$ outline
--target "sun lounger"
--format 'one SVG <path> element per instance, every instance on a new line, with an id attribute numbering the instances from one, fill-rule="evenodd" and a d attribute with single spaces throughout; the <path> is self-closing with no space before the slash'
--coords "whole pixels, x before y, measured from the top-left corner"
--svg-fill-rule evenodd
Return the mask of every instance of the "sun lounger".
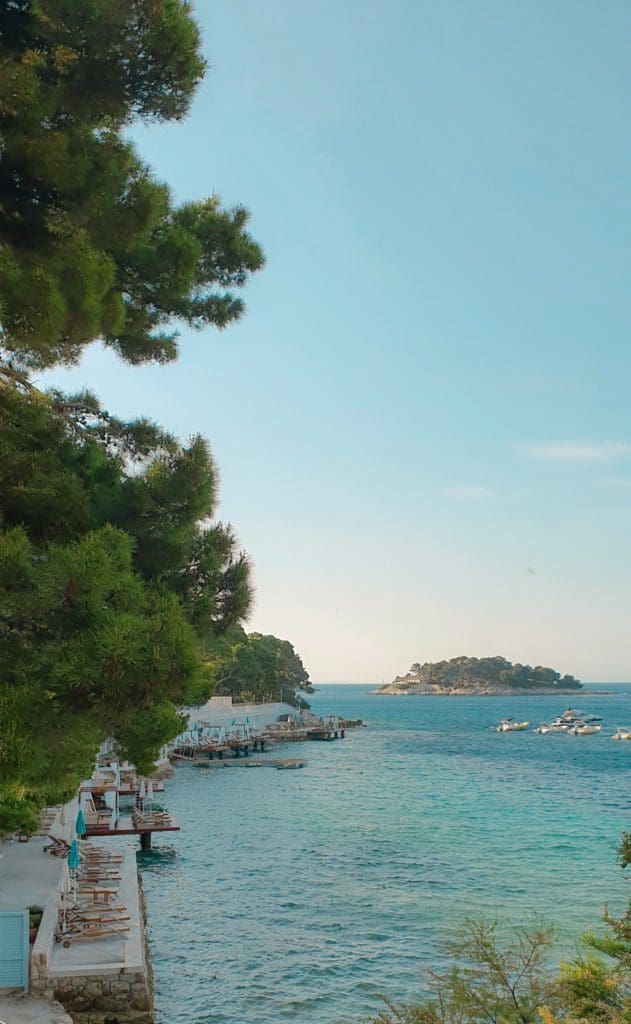
<path id="1" fill-rule="evenodd" d="M 62 932 L 60 931 L 55 934 L 55 940 L 61 943 L 64 948 L 69 948 L 73 942 L 99 938 L 111 935 L 116 935 L 125 933 L 129 931 L 129 927 L 124 925 L 118 925 L 106 923 L 102 925 L 86 927 L 87 928 L 73 932 Z"/>
<path id="2" fill-rule="evenodd" d="M 78 869 L 76 877 L 80 880 L 91 881 L 101 881 L 105 880 L 120 881 L 121 876 L 116 867 L 101 866 L 93 868 L 82 866 Z"/>
<path id="3" fill-rule="evenodd" d="M 43 847 L 43 852 L 47 852 L 55 856 L 64 857 L 66 856 L 70 848 L 70 844 L 65 840 L 49 833 L 45 833 L 44 836 L 50 840 L 50 844 Z"/>
<path id="4" fill-rule="evenodd" d="M 118 886 L 114 887 L 96 886 L 91 887 L 79 886 L 78 893 L 83 896 L 92 897 L 93 903 L 97 903 L 101 901 L 108 903 L 111 897 L 115 897 L 119 890 Z"/>
<path id="5" fill-rule="evenodd" d="M 112 901 L 105 904 L 99 903 L 95 904 L 94 900 L 83 897 L 68 897 L 58 909 L 60 919 L 63 919 L 64 914 L 69 915 L 74 913 L 83 914 L 95 914 L 115 915 L 123 913 L 127 911 L 126 905 Z"/>
<path id="6" fill-rule="evenodd" d="M 64 930 L 79 930 L 86 927 L 93 927 L 97 925 L 108 924 L 117 924 L 121 922 L 130 920 L 130 916 L 120 913 L 95 913 L 75 911 L 66 913 L 65 918 L 59 920 L 63 922 Z"/>
<path id="7" fill-rule="evenodd" d="M 82 862 L 90 864 L 97 863 L 121 863 L 123 859 L 123 854 L 111 852 L 99 847 L 93 847 L 85 843 L 80 846 L 80 854 Z"/>

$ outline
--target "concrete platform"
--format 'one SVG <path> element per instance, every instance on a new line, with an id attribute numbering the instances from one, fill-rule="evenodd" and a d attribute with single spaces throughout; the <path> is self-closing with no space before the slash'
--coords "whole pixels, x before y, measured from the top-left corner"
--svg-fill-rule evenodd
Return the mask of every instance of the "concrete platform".
<path id="1" fill-rule="evenodd" d="M 62 868 L 63 861 L 59 858 L 43 853 L 43 847 L 51 842 L 45 837 L 33 836 L 25 843 L 12 840 L 0 843 L 0 911 L 22 910 L 31 905 L 45 907 L 52 894 L 57 890 Z"/>
<path id="2" fill-rule="evenodd" d="M 131 971 L 143 971 L 142 924 L 135 847 L 121 846 L 119 851 L 124 853 L 124 858 L 120 866 L 120 888 L 115 900 L 127 908 L 125 913 L 130 919 L 124 922 L 129 931 L 93 939 L 75 941 L 67 948 L 55 941 L 53 933 L 57 920 L 58 901 L 54 900 L 54 907 L 48 908 L 37 938 L 35 951 L 40 951 L 40 942 L 48 947 L 48 975 L 50 979 L 90 975 L 108 974 L 122 970 Z"/>

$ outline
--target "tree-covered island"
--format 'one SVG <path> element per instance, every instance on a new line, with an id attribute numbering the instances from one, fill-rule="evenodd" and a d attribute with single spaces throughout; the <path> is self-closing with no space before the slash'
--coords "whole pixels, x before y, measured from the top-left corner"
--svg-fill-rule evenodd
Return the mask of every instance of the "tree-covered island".
<path id="1" fill-rule="evenodd" d="M 374 692 L 378 694 L 463 695 L 499 695 L 526 694 L 538 695 L 555 693 L 570 694 L 582 689 L 582 683 L 572 675 L 562 675 L 550 667 L 513 664 L 501 656 L 480 658 L 463 656 L 432 663 L 414 663 L 405 675 L 396 677 L 392 682 L 381 687 Z"/>

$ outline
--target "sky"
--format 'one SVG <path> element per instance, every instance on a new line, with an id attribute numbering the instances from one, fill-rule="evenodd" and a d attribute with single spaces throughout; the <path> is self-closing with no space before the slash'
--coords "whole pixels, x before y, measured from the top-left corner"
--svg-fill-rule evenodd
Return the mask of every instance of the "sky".
<path id="1" fill-rule="evenodd" d="M 222 474 L 221 518 L 232 521 L 255 566 L 256 606 L 247 627 L 291 639 L 315 681 L 388 681 L 415 661 L 500 654 L 514 661 L 548 665 L 590 681 L 631 680 L 631 435 L 629 382 L 631 373 L 631 74 L 630 70 L 631 5 L 615 0 L 343 0 L 196 0 L 210 69 L 185 122 L 173 126 L 138 125 L 132 132 L 142 154 L 182 201 L 216 192 L 225 205 L 244 204 L 252 211 L 251 232 L 265 250 L 268 266 L 246 287 L 247 316 L 226 332 L 182 333 L 180 361 L 165 367 L 131 368 L 95 344 L 76 368 L 47 374 L 41 382 L 72 388 L 87 384 L 120 416 L 148 415 L 185 439 L 198 431 L 208 437 Z"/>

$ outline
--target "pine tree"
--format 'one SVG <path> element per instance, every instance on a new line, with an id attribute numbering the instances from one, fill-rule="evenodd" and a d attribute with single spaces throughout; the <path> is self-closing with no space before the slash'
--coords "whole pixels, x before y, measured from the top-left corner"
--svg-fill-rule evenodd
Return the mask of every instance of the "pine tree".
<path id="1" fill-rule="evenodd" d="M 246 232 L 248 212 L 242 207 L 224 211 L 216 196 L 174 207 L 167 186 L 157 181 L 122 132 L 136 117 L 155 121 L 182 118 L 204 71 L 198 30 L 186 2 L 174 0 L 10 0 L 0 10 L 0 340 L 6 356 L 26 366 L 43 367 L 76 361 L 84 347 L 99 337 L 130 363 L 172 360 L 177 352 L 175 321 L 197 328 L 228 325 L 243 313 L 243 302 L 236 292 L 263 263 L 261 249 Z"/>
<path id="2" fill-rule="evenodd" d="M 140 769 L 148 767 L 160 746 L 180 730 L 176 707 L 189 701 L 190 692 L 208 697 L 212 682 L 201 650 L 246 615 L 251 597 L 248 560 L 238 546 L 232 527 L 213 522 L 217 501 L 217 472 L 208 448 L 199 438 L 184 447 L 148 421 L 122 422 L 102 411 L 93 396 L 49 397 L 30 387 L 19 388 L 13 383 L 0 386 L 0 753 L 0 830 L 30 821 L 37 805 L 66 798 L 89 771 L 100 742 L 110 736 Z"/>

